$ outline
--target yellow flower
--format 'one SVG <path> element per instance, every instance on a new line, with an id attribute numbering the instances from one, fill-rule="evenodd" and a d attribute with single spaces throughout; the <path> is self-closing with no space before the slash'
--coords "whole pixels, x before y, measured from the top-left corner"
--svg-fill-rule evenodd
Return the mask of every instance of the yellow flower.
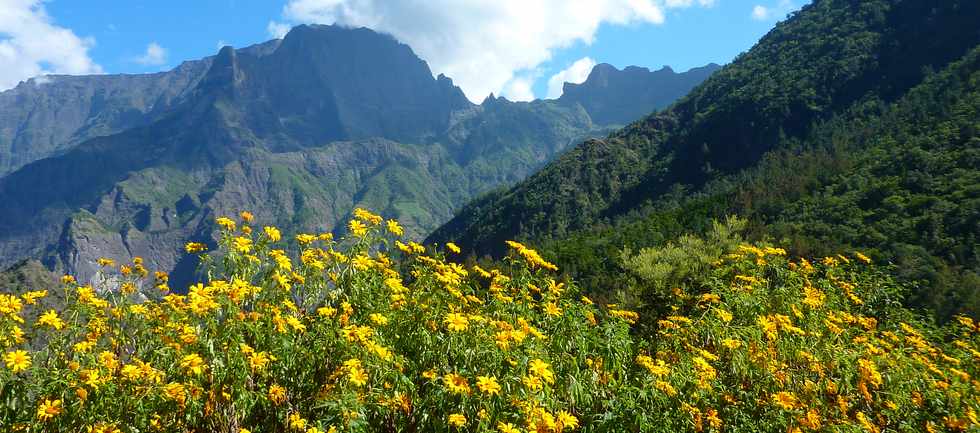
<path id="1" fill-rule="evenodd" d="M 167 398 L 176 402 L 181 405 L 185 402 L 186 398 L 185 388 L 183 384 L 179 383 L 173 383 L 173 382 L 164 386 L 163 389 L 164 394 Z"/>
<path id="2" fill-rule="evenodd" d="M 80 353 L 85 353 L 90 351 L 94 347 L 94 343 L 90 341 L 82 341 L 73 345 L 73 351 Z"/>
<path id="3" fill-rule="evenodd" d="M 855 252 L 855 256 L 861 261 L 867 264 L 871 264 L 871 259 L 865 255 L 860 252 Z"/>
<path id="4" fill-rule="evenodd" d="M 247 223 L 251 223 L 254 219 L 254 217 L 252 213 L 247 211 L 241 211 L 239 215 L 242 220 Z"/>
<path id="5" fill-rule="evenodd" d="M 637 356 L 636 360 L 638 364 L 649 370 L 651 374 L 658 376 L 666 376 L 670 371 L 669 367 L 662 359 L 657 359 L 656 362 L 649 356 L 641 354 Z"/>
<path id="6" fill-rule="evenodd" d="M 799 419 L 800 424 L 805 427 L 811 430 L 817 430 L 821 429 L 822 425 L 822 421 L 819 412 L 815 409 L 810 408 L 806 414 Z"/>
<path id="7" fill-rule="evenodd" d="M 219 217 L 214 221 L 221 227 L 228 231 L 234 231 L 236 227 L 236 223 L 232 220 L 226 217 Z"/>
<path id="8" fill-rule="evenodd" d="M 467 422 L 466 418 L 463 414 L 456 413 L 449 415 L 449 423 L 453 426 L 458 427 L 463 427 Z"/>
<path id="9" fill-rule="evenodd" d="M 698 375 L 699 387 L 706 389 L 710 386 L 709 382 L 715 379 L 717 375 L 716 370 L 709 363 L 706 359 L 700 356 L 696 356 L 692 360 L 695 369 Z"/>
<path id="10" fill-rule="evenodd" d="M 724 338 L 721 342 L 723 346 L 731 350 L 738 349 L 741 345 L 741 341 L 739 340 L 728 338 Z"/>
<path id="11" fill-rule="evenodd" d="M 522 382 L 529 390 L 534 391 L 539 390 L 543 387 L 543 383 L 540 377 L 534 376 L 525 376 L 522 378 Z"/>
<path id="12" fill-rule="evenodd" d="M 444 320 L 444 321 L 450 331 L 464 331 L 467 329 L 469 321 L 465 315 L 456 313 L 449 313 Z"/>
<path id="13" fill-rule="evenodd" d="M 562 410 L 557 413 L 557 428 L 559 431 L 567 429 L 575 429 L 578 425 L 578 419 L 570 413 L 566 411 Z"/>
<path id="14" fill-rule="evenodd" d="M 268 393 L 268 397 L 275 405 L 279 405 L 286 401 L 286 389 L 276 383 L 269 388 Z"/>
<path id="15" fill-rule="evenodd" d="M 773 394 L 772 399 L 775 404 L 781 407 L 786 410 L 792 410 L 798 407 L 798 402 L 795 395 L 792 392 L 781 391 Z"/>
<path id="16" fill-rule="evenodd" d="M 303 418 L 297 413 L 291 413 L 288 419 L 290 428 L 298 430 L 304 430 L 307 424 L 307 420 Z"/>
<path id="17" fill-rule="evenodd" d="M 404 231 L 397 221 L 393 220 L 388 220 L 386 224 L 387 224 L 387 228 L 390 233 L 397 236 L 402 236 L 404 233 Z"/>
<path id="18" fill-rule="evenodd" d="M 550 302 L 545 305 L 545 312 L 550 316 L 559 316 L 562 314 L 562 310 L 559 308 L 555 302 Z"/>
<path id="19" fill-rule="evenodd" d="M 550 364 L 540 359 L 535 359 L 530 362 L 528 369 L 533 375 L 542 379 L 546 382 L 550 384 L 554 383 L 554 374 L 550 368 Z"/>
<path id="20" fill-rule="evenodd" d="M 361 367 L 357 366 L 353 366 L 349 368 L 349 379 L 352 384 L 359 387 L 366 385 L 369 378 L 367 374 Z"/>
<path id="21" fill-rule="evenodd" d="M 468 394 L 470 390 L 468 382 L 466 378 L 460 375 L 453 373 L 449 373 L 444 376 L 443 379 L 444 384 L 451 393 L 458 394 Z"/>
<path id="22" fill-rule="evenodd" d="M 53 400 L 45 399 L 37 410 L 37 416 L 40 421 L 45 422 L 53 418 L 62 412 L 62 401 L 58 399 Z"/>
<path id="23" fill-rule="evenodd" d="M 880 431 L 875 425 L 871 423 L 867 416 L 861 411 L 856 412 L 856 418 L 865 430 L 870 433 L 877 433 Z"/>
<path id="24" fill-rule="evenodd" d="M 711 408 L 706 411 L 706 417 L 711 427 L 716 430 L 720 429 L 722 427 L 723 423 L 721 419 L 718 416 L 717 410 Z"/>
<path id="25" fill-rule="evenodd" d="M 265 226 L 263 229 L 264 232 L 269 239 L 269 240 L 273 242 L 277 242 L 281 240 L 281 234 L 278 228 L 271 226 Z"/>
<path id="26" fill-rule="evenodd" d="M 308 245 L 315 241 L 317 237 L 311 234 L 299 234 L 294 237 L 298 243 L 304 246 Z"/>
<path id="27" fill-rule="evenodd" d="M 494 376 L 478 376 L 476 384 L 478 389 L 482 392 L 492 395 L 497 395 L 500 393 L 501 387 Z"/>
<path id="28" fill-rule="evenodd" d="M 37 321 L 38 325 L 44 325 L 49 326 L 57 330 L 61 330 L 64 326 L 64 322 L 58 317 L 57 313 L 53 310 L 49 310 L 42 315 L 41 315 Z"/>
<path id="29" fill-rule="evenodd" d="M 381 223 L 382 219 L 381 217 L 366 210 L 362 208 L 355 208 L 353 212 L 354 217 L 360 220 L 371 223 L 373 225 L 377 225 Z"/>
<path id="30" fill-rule="evenodd" d="M 296 317 L 291 315 L 286 318 L 286 322 L 295 330 L 301 332 L 305 332 L 307 328 L 305 324 L 304 324 Z"/>
<path id="31" fill-rule="evenodd" d="M 348 229 L 354 236 L 358 237 L 362 237 L 366 235 L 367 231 L 367 227 L 361 221 L 357 220 L 351 220 L 348 224 Z"/>
<path id="32" fill-rule="evenodd" d="M 185 246 L 185 251 L 189 254 L 198 253 L 203 252 L 207 250 L 207 245 L 203 243 L 195 242 L 188 242 Z"/>
<path id="33" fill-rule="evenodd" d="M 804 288 L 804 293 L 805 297 L 803 301 L 804 304 L 813 308 L 819 307 L 823 305 L 825 298 L 824 293 L 817 289 L 807 284 Z"/>
<path id="34" fill-rule="evenodd" d="M 21 295 L 27 305 L 34 305 L 38 299 L 44 298 L 48 294 L 47 290 L 39 290 L 37 291 L 30 291 L 25 293 Z"/>
<path id="35" fill-rule="evenodd" d="M 252 241 L 250 238 L 242 237 L 235 237 L 233 241 L 233 245 L 235 250 L 241 253 L 249 253 L 252 248 Z"/>
<path id="36" fill-rule="evenodd" d="M 498 422 L 497 428 L 500 433 L 522 433 L 521 429 L 510 423 Z"/>
<path id="37" fill-rule="evenodd" d="M 15 351 L 7 352 L 4 356 L 4 360 L 8 369 L 15 373 L 25 370 L 31 366 L 31 359 L 27 352 L 23 350 L 17 350 Z"/>
<path id="38" fill-rule="evenodd" d="M 202 357 L 196 354 L 190 354 L 183 357 L 180 363 L 180 367 L 195 375 L 199 375 L 206 371 L 207 367 Z"/>
<path id="39" fill-rule="evenodd" d="M 13 316 L 20 312 L 23 306 L 19 298 L 15 296 L 7 294 L 0 294 L 0 315 L 6 314 Z"/>
<path id="40" fill-rule="evenodd" d="M 452 242 L 448 242 L 445 247 L 451 252 L 455 254 L 460 254 L 461 250 L 459 246 Z"/>
<path id="41" fill-rule="evenodd" d="M 677 392 L 673 386 L 668 382 L 660 381 L 655 382 L 655 387 L 669 396 L 676 396 Z"/>
<path id="42" fill-rule="evenodd" d="M 256 352 L 249 357 L 249 363 L 252 370 L 254 371 L 259 370 L 257 371 L 263 370 L 270 364 L 272 360 L 270 356 L 265 352 Z"/>
<path id="43" fill-rule="evenodd" d="M 625 310 L 614 309 L 610 309 L 609 312 L 611 316 L 617 317 L 626 321 L 627 323 L 634 324 L 639 320 L 639 314 L 633 311 Z"/>
<path id="44" fill-rule="evenodd" d="M 757 316 L 757 322 L 760 327 L 765 332 L 766 338 L 771 341 L 775 340 L 778 336 L 778 327 L 777 322 L 773 320 L 768 316 Z"/>
<path id="45" fill-rule="evenodd" d="M 858 360 L 859 372 L 860 370 L 862 382 L 863 381 L 870 383 L 875 387 L 879 387 L 883 383 L 883 379 L 874 362 L 863 358 Z"/>

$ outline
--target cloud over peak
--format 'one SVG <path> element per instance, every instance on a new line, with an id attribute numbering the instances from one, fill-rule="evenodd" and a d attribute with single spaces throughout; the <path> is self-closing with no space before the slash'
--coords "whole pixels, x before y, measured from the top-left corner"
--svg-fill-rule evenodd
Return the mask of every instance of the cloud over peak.
<path id="1" fill-rule="evenodd" d="M 550 60 L 555 50 L 577 43 L 591 43 L 601 24 L 663 23 L 666 9 L 696 6 L 712 6 L 715 0 L 503 0 L 292 0 L 283 8 L 283 19 L 288 23 L 314 23 L 362 26 L 390 34 L 410 46 L 428 63 L 435 73 L 443 73 L 453 78 L 471 100 L 480 101 L 492 91 L 516 99 L 527 99 L 538 66 Z M 269 32 L 275 37 L 281 37 L 285 23 L 269 22 Z"/>
<path id="2" fill-rule="evenodd" d="M 564 83 L 570 83 L 579 84 L 585 81 L 596 64 L 596 61 L 587 56 L 576 61 L 567 68 L 551 76 L 548 82 L 547 98 L 552 99 L 560 97 L 563 93 Z"/>
<path id="3" fill-rule="evenodd" d="M 101 73 L 103 69 L 89 57 L 88 52 L 96 43 L 93 38 L 80 38 L 69 29 L 54 25 L 44 8 L 42 0 L 0 0 L 0 66 L 0 90 L 11 88 L 19 82 L 28 78 L 46 74 L 88 74 Z"/>

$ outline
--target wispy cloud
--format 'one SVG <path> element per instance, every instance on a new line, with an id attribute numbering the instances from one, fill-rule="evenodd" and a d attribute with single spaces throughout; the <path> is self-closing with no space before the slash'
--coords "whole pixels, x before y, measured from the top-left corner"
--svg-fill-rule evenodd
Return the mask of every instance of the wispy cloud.
<path id="1" fill-rule="evenodd" d="M 88 52 L 95 44 L 95 39 L 78 37 L 72 30 L 54 25 L 51 19 L 47 14 L 42 0 L 0 0 L 0 70 L 0 90 L 7 89 L 28 78 L 48 74 L 93 74 L 102 72 L 102 68 L 91 59 Z"/>
<path id="2" fill-rule="evenodd" d="M 137 63 L 148 66 L 157 66 L 165 64 L 167 61 L 167 50 L 155 42 L 151 42 L 147 46 L 143 55 L 135 59 Z"/>

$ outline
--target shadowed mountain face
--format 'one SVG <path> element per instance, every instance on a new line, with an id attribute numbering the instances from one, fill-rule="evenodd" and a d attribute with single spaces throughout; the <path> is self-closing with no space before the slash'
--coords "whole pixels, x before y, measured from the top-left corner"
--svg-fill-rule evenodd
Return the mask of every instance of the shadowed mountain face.
<path id="1" fill-rule="evenodd" d="M 577 103 L 582 105 L 595 122 L 602 124 L 626 124 L 653 112 L 664 108 L 685 95 L 719 69 L 720 65 L 712 63 L 703 67 L 695 68 L 683 73 L 675 73 L 669 66 L 653 72 L 646 68 L 631 66 L 620 71 L 610 64 L 599 64 L 594 67 L 586 81 L 580 84 L 565 83 L 562 96 L 558 100 L 563 103 Z"/>
<path id="2" fill-rule="evenodd" d="M 21 113 L 0 119 L 5 130 L 18 129 L 2 150 L 8 168 L 24 165 L 0 178 L 0 267 L 39 257 L 48 268 L 89 279 L 97 271 L 96 258 L 107 257 L 122 261 L 141 255 L 152 269 L 176 270 L 175 283 L 190 276 L 193 266 L 182 261 L 181 245 L 188 240 L 212 241 L 214 217 L 252 210 L 260 224 L 275 224 L 288 231 L 338 231 L 355 206 L 370 207 L 402 221 L 411 235 L 421 237 L 450 217 L 454 209 L 484 191 L 521 180 L 572 143 L 609 132 L 607 125 L 595 122 L 583 104 L 554 101 L 515 103 L 498 97 L 474 106 L 446 76 L 434 77 L 425 62 L 393 38 L 369 30 L 324 26 L 299 26 L 282 39 L 239 50 L 225 47 L 214 57 L 186 63 L 174 71 L 146 76 L 56 77 L 46 84 L 28 82 L 0 95 L 0 101 L 33 95 L 34 111 L 47 117 L 29 117 L 5 104 L 0 113 Z M 72 108 L 77 115 L 61 130 L 44 130 L 63 115 L 54 105 Z M 68 87 L 76 93 L 58 93 Z"/>

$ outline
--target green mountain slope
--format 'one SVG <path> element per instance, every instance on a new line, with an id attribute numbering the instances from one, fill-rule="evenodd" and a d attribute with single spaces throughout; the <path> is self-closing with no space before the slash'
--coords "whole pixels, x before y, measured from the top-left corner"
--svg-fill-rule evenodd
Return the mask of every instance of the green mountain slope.
<path id="1" fill-rule="evenodd" d="M 975 175 L 967 154 L 955 160 L 962 170 L 945 179 L 930 178 L 934 200 L 903 202 L 900 197 L 860 200 L 869 220 L 884 221 L 873 236 L 867 223 L 827 203 L 792 203 L 804 195 L 836 197 L 834 173 L 866 172 L 866 182 L 900 184 L 909 171 L 935 169 L 937 174 L 950 167 L 934 163 L 957 155 L 942 149 L 963 148 L 969 155 L 970 131 L 977 117 L 964 107 L 953 122 L 942 103 L 906 102 L 912 112 L 933 108 L 939 130 L 966 128 L 965 141 L 948 135 L 920 133 L 945 144 L 928 146 L 915 157 L 898 158 L 893 146 L 881 145 L 887 152 L 859 159 L 881 132 L 868 129 L 886 113 L 902 111 L 894 105 L 933 70 L 941 69 L 980 43 L 980 36 L 974 24 L 980 17 L 980 8 L 975 2 L 857 1 L 818 0 L 778 26 L 757 45 L 666 111 L 647 118 L 601 140 L 586 141 L 511 190 L 495 192 L 467 206 L 429 239 L 437 241 L 455 240 L 462 245 L 493 255 L 502 240 L 511 238 L 546 242 L 572 273 L 598 287 L 612 287 L 620 249 L 658 244 L 689 231 L 701 230 L 711 219 L 731 213 L 747 214 L 756 236 L 786 236 L 799 252 L 818 254 L 832 249 L 831 244 L 875 249 L 877 258 L 900 261 L 915 255 L 924 265 L 907 276 L 929 281 L 916 301 L 945 311 L 976 294 L 976 230 L 967 206 L 961 213 L 924 211 L 926 222 L 896 215 L 883 218 L 889 206 L 900 205 L 921 211 L 937 203 L 958 203 L 973 187 L 941 187 L 942 181 L 970 182 Z M 942 102 L 947 87 L 927 84 L 916 101 L 932 98 Z M 975 103 L 967 89 L 952 91 L 968 106 Z M 890 125 L 907 131 L 918 126 L 895 121 Z M 960 293 L 943 302 L 945 292 L 956 286 Z M 906 143 L 913 137 L 898 134 L 892 141 Z M 949 278 L 940 276 L 946 269 L 962 269 Z M 959 67 L 969 73 L 972 63 L 966 59 Z M 928 131 L 931 126 L 923 119 L 912 119 Z M 934 241 L 917 234 L 932 229 Z M 888 170 L 870 165 L 892 163 Z M 895 235 L 894 230 L 915 231 Z"/>

